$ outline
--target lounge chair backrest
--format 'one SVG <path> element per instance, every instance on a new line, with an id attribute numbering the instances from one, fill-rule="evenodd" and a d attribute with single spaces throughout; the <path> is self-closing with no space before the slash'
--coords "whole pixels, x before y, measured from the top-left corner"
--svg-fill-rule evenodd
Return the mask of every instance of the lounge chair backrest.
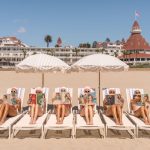
<path id="1" fill-rule="evenodd" d="M 109 95 L 109 90 L 114 90 L 116 94 L 120 94 L 121 93 L 120 88 L 103 88 L 102 91 L 103 96 L 103 100 L 104 100 L 106 95 Z"/>
<path id="2" fill-rule="evenodd" d="M 42 93 L 46 94 L 45 95 L 46 103 L 46 113 L 47 111 L 48 100 L 49 92 L 49 88 L 44 87 L 43 89 L 42 87 Z M 35 91 L 39 88 L 31 88 L 31 93 L 34 94 L 37 92 Z"/>
<path id="3" fill-rule="evenodd" d="M 97 104 L 96 91 L 94 88 L 89 89 L 91 90 L 91 93 L 94 98 L 94 102 L 93 100 L 94 104 L 95 102 L 94 111 L 97 112 L 96 106 Z M 79 98 L 81 94 L 84 95 L 84 88 L 78 88 L 78 109 L 80 110 Z"/>
<path id="4" fill-rule="evenodd" d="M 127 88 L 126 91 L 127 104 L 128 108 L 128 112 L 131 113 L 131 109 L 130 102 L 132 98 L 133 100 L 133 96 L 136 90 L 138 90 L 142 93 L 140 94 L 144 94 L 144 90 L 143 89 L 135 88 Z"/>
<path id="5" fill-rule="evenodd" d="M 15 86 L 15 89 L 17 89 L 17 93 L 18 93 L 17 97 L 21 100 L 21 113 L 23 109 L 23 99 L 24 101 L 25 88 L 16 88 Z M 11 89 L 13 88 L 8 88 L 7 90 L 7 94 L 11 94 Z"/>

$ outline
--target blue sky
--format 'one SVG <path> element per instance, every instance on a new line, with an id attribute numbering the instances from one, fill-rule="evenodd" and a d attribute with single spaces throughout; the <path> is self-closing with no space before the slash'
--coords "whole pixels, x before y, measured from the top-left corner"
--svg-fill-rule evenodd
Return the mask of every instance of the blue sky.
<path id="1" fill-rule="evenodd" d="M 112 41 L 116 41 L 117 39 L 128 38 L 130 33 L 129 33 L 134 20 L 134 13 L 136 9 L 140 14 L 138 20 L 142 29 L 142 33 L 149 43 L 150 41 L 150 0 L 0 0 L 0 36 L 16 36 L 24 42 L 29 45 L 36 46 L 45 47 L 46 45 L 43 39 L 46 34 L 52 35 L 53 39 L 51 46 L 54 46 L 58 37 L 61 37 L 64 45 L 72 45 L 77 46 L 81 42 L 88 42 L 92 43 L 94 40 L 99 41 L 104 41 L 108 36 Z"/>

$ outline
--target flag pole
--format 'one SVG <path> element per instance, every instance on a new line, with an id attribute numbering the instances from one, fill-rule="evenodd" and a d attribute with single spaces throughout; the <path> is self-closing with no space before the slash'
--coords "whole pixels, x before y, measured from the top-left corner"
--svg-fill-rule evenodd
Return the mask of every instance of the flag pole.
<path id="1" fill-rule="evenodd" d="M 136 17 L 136 11 L 135 9 L 134 16 L 135 22 L 137 20 Z"/>

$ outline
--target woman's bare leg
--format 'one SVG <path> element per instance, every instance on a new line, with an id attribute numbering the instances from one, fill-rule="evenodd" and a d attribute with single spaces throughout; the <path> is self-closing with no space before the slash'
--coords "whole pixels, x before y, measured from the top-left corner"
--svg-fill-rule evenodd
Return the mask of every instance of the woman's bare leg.
<path id="1" fill-rule="evenodd" d="M 58 105 L 57 108 L 56 116 L 57 122 L 55 123 L 60 124 L 60 120 L 61 114 L 60 116 L 61 112 L 61 105 Z"/>
<path id="2" fill-rule="evenodd" d="M 65 115 L 65 105 L 62 105 L 61 118 L 60 124 L 61 123 L 62 125 Z"/>
<path id="3" fill-rule="evenodd" d="M 138 110 L 134 112 L 134 113 L 136 117 L 140 117 L 140 116 L 144 119 L 144 123 L 147 124 L 149 124 L 148 121 L 147 117 L 145 113 L 145 112 L 144 108 L 145 110 L 144 106 L 141 106 Z"/>
<path id="4" fill-rule="evenodd" d="M 0 110 L 0 122 L 2 118 L 3 117 L 3 113 L 5 108 L 5 104 L 2 104 Z"/>
<path id="5" fill-rule="evenodd" d="M 30 124 L 33 124 L 34 117 L 35 111 L 35 105 L 34 103 L 31 107 L 31 119 Z"/>
<path id="6" fill-rule="evenodd" d="M 122 118 L 122 109 L 120 105 L 117 105 L 116 108 L 117 108 L 117 112 L 119 120 L 120 125 L 123 125 Z"/>
<path id="7" fill-rule="evenodd" d="M 88 111 L 89 109 L 89 120 L 90 118 L 89 124 L 92 125 L 93 125 L 93 110 L 92 106 L 89 106 Z"/>
<path id="8" fill-rule="evenodd" d="M 33 121 L 33 124 L 35 124 L 38 116 L 39 110 L 39 105 L 37 105 L 39 104 L 35 105 L 35 109 Z"/>
<path id="9" fill-rule="evenodd" d="M 112 111 L 112 114 L 117 125 L 119 125 L 119 120 L 118 122 L 117 114 L 116 105 L 112 105 L 111 107 Z"/>
<path id="10" fill-rule="evenodd" d="M 89 122 L 89 117 L 88 106 L 85 106 L 85 117 L 87 125 L 89 125 L 90 121 Z"/>
<path id="11" fill-rule="evenodd" d="M 4 108 L 5 106 L 3 113 L 0 123 L 0 125 L 4 123 L 8 114 L 9 108 L 9 104 L 4 104 Z"/>
<path id="12" fill-rule="evenodd" d="M 149 124 L 150 124 L 150 120 L 149 113 L 148 109 L 144 107 L 145 114 L 147 118 Z"/>

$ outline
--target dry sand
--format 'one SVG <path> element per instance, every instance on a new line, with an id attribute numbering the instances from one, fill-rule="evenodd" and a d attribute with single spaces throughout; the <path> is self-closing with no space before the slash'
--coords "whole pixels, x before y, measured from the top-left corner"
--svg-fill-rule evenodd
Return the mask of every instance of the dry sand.
<path id="1" fill-rule="evenodd" d="M 90 132 L 93 135 L 90 135 L 85 132 L 78 130 L 78 139 L 69 139 L 69 132 L 65 132 L 62 134 L 58 135 L 54 133 L 48 133 L 48 134 L 45 140 L 36 138 L 34 137 L 39 137 L 39 132 L 37 132 L 36 136 L 31 135 L 27 133 L 29 137 L 24 139 L 26 133 L 19 133 L 17 139 L 6 139 L 0 138 L 0 150 L 3 149 L 7 150 L 8 149 L 24 150 L 29 149 L 60 149 L 81 149 L 86 150 L 91 149 L 95 150 L 96 149 L 117 149 L 115 150 L 124 149 L 143 149 L 145 150 L 150 148 L 150 134 L 145 133 L 141 133 L 140 138 L 136 139 L 131 139 L 127 133 L 108 131 L 109 138 L 101 139 L 97 131 Z M 120 88 L 123 95 L 125 98 L 125 88 L 133 87 L 144 88 L 145 92 L 150 94 L 150 71 L 138 70 L 139 71 L 119 72 L 109 72 L 101 73 L 101 88 L 106 87 L 116 87 Z M 77 105 L 77 87 L 83 87 L 87 85 L 97 89 L 98 94 L 98 73 L 79 73 L 63 74 L 59 73 L 55 74 L 46 73 L 45 78 L 45 87 L 49 87 L 50 89 L 49 99 L 49 103 L 51 103 L 51 97 L 55 87 L 63 86 L 72 87 L 73 89 L 73 105 Z M 23 73 L 16 73 L 13 71 L 0 71 L 0 97 L 5 93 L 7 88 L 15 86 L 18 87 L 22 87 L 26 88 L 25 98 L 24 102 L 24 106 L 26 106 L 26 101 L 31 87 L 36 87 L 41 85 L 41 74 L 36 73 L 32 74 L 32 73 L 27 74 Z M 124 108 L 126 110 L 127 103 Z M 62 137 L 59 139 L 55 139 L 57 138 Z M 141 137 L 144 136 L 144 138 Z"/>
<path id="2" fill-rule="evenodd" d="M 144 150 L 149 150 L 150 148 L 149 139 L 144 139 L 146 138 L 140 139 L 134 139 L 136 140 L 129 139 L 123 140 L 125 139 L 114 139 L 110 138 L 104 139 L 85 139 L 87 138 L 81 139 L 74 139 L 76 140 L 68 139 L 49 139 L 45 140 L 41 139 L 31 139 L 27 138 L 29 139 L 19 140 L 21 139 L 5 140 L 0 140 L 0 149 L 3 150 L 28 150 L 26 149 L 35 150 L 78 150 L 76 149 L 81 150 L 132 150 L 134 149 L 139 150 L 143 149 Z"/>

